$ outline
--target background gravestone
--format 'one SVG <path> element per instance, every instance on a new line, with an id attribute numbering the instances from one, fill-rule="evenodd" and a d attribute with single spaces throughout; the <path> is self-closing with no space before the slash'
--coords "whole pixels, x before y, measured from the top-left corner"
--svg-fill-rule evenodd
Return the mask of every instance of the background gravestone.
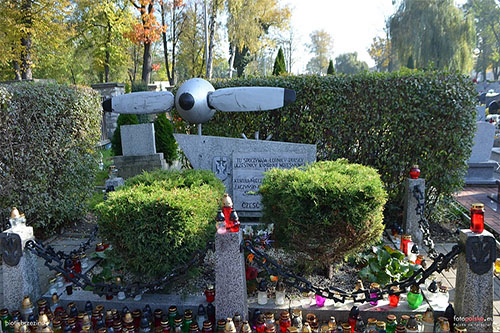
<path id="1" fill-rule="evenodd" d="M 498 165 L 496 161 L 490 160 L 494 141 L 495 131 L 495 126 L 489 123 L 478 121 L 471 155 L 468 162 L 469 168 L 465 180 L 466 184 L 490 185 L 495 184 L 495 180 L 493 176 L 494 172 Z"/>
<path id="2" fill-rule="evenodd" d="M 486 116 L 485 115 L 485 111 L 486 107 L 484 106 L 476 106 L 476 120 L 479 121 L 484 121 Z"/>

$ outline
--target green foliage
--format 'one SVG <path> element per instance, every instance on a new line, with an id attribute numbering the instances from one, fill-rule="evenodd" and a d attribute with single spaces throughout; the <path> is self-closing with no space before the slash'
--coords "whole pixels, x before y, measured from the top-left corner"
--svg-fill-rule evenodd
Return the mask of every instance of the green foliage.
<path id="1" fill-rule="evenodd" d="M 38 235 L 49 235 L 65 224 L 78 220 L 85 215 L 86 208 L 85 201 L 91 195 L 95 172 L 98 164 L 95 149 L 100 137 L 101 104 L 98 93 L 88 88 L 25 82 L 0 86 L 0 135 L 2 139 L 0 143 L 0 209 L 4 212 L 15 206 L 26 215 L 28 223 L 34 227 Z"/>
<path id="2" fill-rule="evenodd" d="M 258 130 L 263 137 L 273 134 L 273 140 L 317 145 L 317 159 L 322 160 L 333 160 L 346 157 L 350 162 L 371 166 L 378 170 L 389 196 L 390 207 L 394 207 L 391 216 L 397 216 L 401 213 L 404 187 L 403 183 L 412 164 L 418 164 L 426 181 L 426 198 L 437 197 L 441 194 L 452 194 L 461 188 L 467 167 L 466 162 L 470 155 L 475 123 L 475 90 L 469 78 L 455 73 L 413 71 L 406 73 L 364 73 L 355 75 L 313 76 L 286 76 L 212 81 L 215 88 L 246 86 L 275 86 L 293 89 L 297 92 L 297 101 L 284 108 L 267 112 L 235 113 L 216 112 L 213 120 L 204 124 L 203 130 L 206 135 L 237 137 L 242 133 L 253 133 Z M 179 132 L 186 131 L 186 123 L 176 122 Z M 178 113 L 172 117 L 178 120 Z M 194 134 L 197 128 L 191 127 Z"/>
<path id="3" fill-rule="evenodd" d="M 186 263 L 191 257 L 194 251 L 205 247 L 207 241 L 212 238 L 215 232 L 214 220 L 224 191 L 224 186 L 212 172 L 201 170 L 181 171 L 157 171 L 136 176 L 128 180 L 125 185 L 115 192 L 110 192 L 109 199 L 95 207 L 98 213 L 100 231 L 103 237 L 113 245 L 112 256 L 125 267 L 131 271 L 149 277 L 160 277 L 177 266 Z"/>
<path id="4" fill-rule="evenodd" d="M 165 158 L 166 162 L 170 164 L 177 159 L 178 155 L 177 150 L 177 144 L 175 139 L 173 135 L 173 126 L 164 113 L 157 116 L 154 122 L 155 135 L 156 151 L 159 153 L 163 153 Z"/>
<path id="5" fill-rule="evenodd" d="M 122 150 L 121 137 L 120 126 L 124 125 L 128 125 L 139 124 L 139 122 L 136 114 L 121 114 L 118 116 L 117 123 L 117 127 L 114 132 L 111 141 L 112 146 L 111 148 L 115 156 L 122 155 Z"/>
<path id="6" fill-rule="evenodd" d="M 143 81 L 138 81 L 140 82 L 132 82 L 132 88 L 131 86 L 132 92 L 136 92 L 149 91 L 148 85 L 147 83 Z M 152 115 L 148 114 L 137 114 L 137 119 L 140 124 L 146 123 L 150 123 L 152 119 Z"/>
<path id="7" fill-rule="evenodd" d="M 301 169 L 272 169 L 266 173 L 259 191 L 262 196 L 263 210 L 263 220 L 274 223 L 278 246 L 290 250 L 307 253 L 316 264 L 326 267 L 377 242 L 381 237 L 383 230 L 383 209 L 387 196 L 379 176 L 373 168 L 355 164 L 349 164 L 344 158 L 336 161 L 326 161 L 313 163 Z"/>
<path id="8" fill-rule="evenodd" d="M 473 59 L 472 50 L 474 49 L 475 33 L 474 23 L 471 15 L 466 15 L 462 9 L 456 7 L 453 0 L 430 0 L 424 1 L 402 0 L 397 11 L 388 21 L 392 49 L 399 59 L 401 64 L 405 64 L 410 55 L 413 55 L 416 68 L 426 68 L 432 63 L 438 69 L 445 69 L 456 70 L 467 74 L 472 69 Z"/>
<path id="9" fill-rule="evenodd" d="M 272 75 L 280 75 L 286 73 L 286 68 L 284 54 L 282 48 L 280 47 L 276 58 L 274 64 L 273 71 Z"/>
<path id="10" fill-rule="evenodd" d="M 327 71 L 328 76 L 329 75 L 333 75 L 335 73 L 334 64 L 333 66 L 333 61 L 330 59 Z"/>
<path id="11" fill-rule="evenodd" d="M 340 73 L 349 74 L 355 74 L 364 71 L 368 70 L 368 66 L 366 62 L 362 61 L 357 58 L 357 51 L 352 53 L 347 53 L 339 55 L 335 59 L 335 68 L 336 72 Z"/>
<path id="12" fill-rule="evenodd" d="M 375 247 L 372 255 L 368 259 L 367 265 L 359 271 L 359 275 L 361 278 L 370 282 L 376 282 L 383 286 L 395 281 L 400 281 L 409 277 L 421 267 L 421 266 L 410 263 L 402 252 L 393 250 L 389 251 L 383 247 Z"/>

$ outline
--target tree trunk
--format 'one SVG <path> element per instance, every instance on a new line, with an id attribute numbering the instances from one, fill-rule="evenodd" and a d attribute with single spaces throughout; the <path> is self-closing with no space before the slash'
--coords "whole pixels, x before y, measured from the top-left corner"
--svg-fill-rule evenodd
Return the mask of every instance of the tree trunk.
<path id="1" fill-rule="evenodd" d="M 20 82 L 21 78 L 19 62 L 14 60 L 12 63 L 14 70 L 15 76 L 15 80 L 19 80 Z"/>
<path id="2" fill-rule="evenodd" d="M 31 16 L 32 6 L 32 0 L 24 0 L 22 6 L 23 24 L 26 31 L 25 35 L 21 39 L 22 50 L 21 53 L 21 76 L 23 80 L 32 80 L 32 63 L 31 59 L 32 43 L 32 36 L 31 32 L 32 26 L 32 20 Z"/>
<path id="3" fill-rule="evenodd" d="M 144 44 L 143 64 L 142 71 L 142 81 L 148 84 L 150 83 L 152 67 L 151 42 Z"/>
<path id="4" fill-rule="evenodd" d="M 229 64 L 229 78 L 232 78 L 233 72 L 234 59 L 235 57 L 236 51 L 236 47 L 233 43 L 231 46 L 231 54 Z"/>
<path id="5" fill-rule="evenodd" d="M 328 277 L 331 281 L 334 277 L 335 273 L 334 265 L 330 262 L 328 262 Z"/>
<path id="6" fill-rule="evenodd" d="M 214 43 L 216 27 L 216 21 L 218 4 L 218 0 L 214 0 L 213 6 L 212 7 L 212 11 L 209 22 L 209 31 L 210 31 L 208 51 L 207 68 L 206 75 L 208 79 L 211 79 L 213 70 L 212 71 L 213 65 L 213 55 Z"/>
<path id="7" fill-rule="evenodd" d="M 110 62 L 110 53 L 109 49 L 111 45 L 111 38 L 112 28 L 111 23 L 108 19 L 107 26 L 107 32 L 105 48 L 106 48 L 105 52 L 104 73 L 104 82 L 109 82 Z"/>
<path id="8" fill-rule="evenodd" d="M 164 53 L 166 71 L 167 75 L 167 79 L 169 80 L 170 85 L 173 85 L 169 65 L 169 56 L 168 49 L 167 36 L 166 31 L 163 31 L 162 34 L 163 49 Z M 166 25 L 165 14 L 165 4 L 164 4 L 160 6 L 161 10 L 161 15 L 162 25 L 164 26 Z"/>

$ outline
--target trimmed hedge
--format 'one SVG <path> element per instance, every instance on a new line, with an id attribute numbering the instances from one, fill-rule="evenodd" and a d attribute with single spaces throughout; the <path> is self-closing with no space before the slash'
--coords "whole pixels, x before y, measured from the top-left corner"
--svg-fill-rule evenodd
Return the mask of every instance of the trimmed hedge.
<path id="1" fill-rule="evenodd" d="M 262 196 L 263 210 L 263 220 L 274 223 L 278 245 L 289 250 L 307 253 L 315 266 L 331 268 L 332 264 L 379 241 L 383 231 L 383 210 L 387 195 L 377 172 L 372 168 L 356 164 L 349 164 L 344 158 L 336 161 L 316 162 L 301 168 L 289 169 L 272 169 L 266 173 L 259 191 Z"/>
<path id="2" fill-rule="evenodd" d="M 196 249 L 204 248 L 207 241 L 215 235 L 215 219 L 225 187 L 212 172 L 204 170 L 170 171 L 160 170 L 142 174 L 127 180 L 125 185 L 115 192 L 110 192 L 108 200 L 95 207 L 99 217 L 100 234 L 113 245 L 112 256 L 130 271 L 149 277 L 159 277 L 171 271 L 174 267 L 186 263 Z"/>
<path id="3" fill-rule="evenodd" d="M 32 225 L 38 235 L 48 236 L 66 223 L 81 219 L 85 214 L 87 208 L 85 204 L 87 198 L 91 196 L 93 188 L 93 180 L 98 164 L 95 154 L 95 149 L 100 138 L 100 122 L 102 110 L 99 93 L 89 88 L 24 82 L 0 86 L 0 163 L 0 208 L 4 216 L 9 216 L 10 207 L 16 206 L 26 215 L 28 224 Z"/>
<path id="4" fill-rule="evenodd" d="M 449 195 L 461 188 L 467 167 L 466 162 L 470 154 L 475 126 L 475 90 L 469 78 L 458 74 L 441 72 L 420 72 L 412 71 L 391 73 L 363 73 L 354 75 L 302 76 L 292 76 L 223 80 L 211 82 L 217 88 L 240 86 L 278 86 L 293 89 L 297 92 L 297 101 L 282 109 L 265 112 L 232 113 L 217 112 L 213 120 L 203 125 L 204 135 L 240 137 L 241 133 L 250 134 L 258 130 L 263 138 L 272 133 L 272 139 L 278 141 L 318 144 L 318 160 L 334 160 L 345 157 L 351 162 L 374 167 L 378 170 L 389 194 L 390 206 L 397 208 L 396 214 L 402 210 L 403 183 L 412 164 L 418 164 L 427 183 L 427 198 L 436 198 L 441 194 Z M 186 123 L 177 121 L 178 132 L 186 129 Z M 190 130 L 196 132 L 194 125 Z"/>

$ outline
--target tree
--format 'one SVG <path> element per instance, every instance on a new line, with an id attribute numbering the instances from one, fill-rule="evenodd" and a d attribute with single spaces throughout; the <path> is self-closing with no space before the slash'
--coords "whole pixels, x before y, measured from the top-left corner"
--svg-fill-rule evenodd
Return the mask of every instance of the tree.
<path id="1" fill-rule="evenodd" d="M 224 0 L 210 0 L 208 6 L 208 16 L 209 14 L 208 31 L 209 36 L 208 45 L 208 58 L 206 66 L 206 78 L 211 79 L 212 77 L 214 57 L 214 50 L 216 38 L 217 24 L 217 17 L 224 7 Z"/>
<path id="2" fill-rule="evenodd" d="M 226 6 L 228 12 L 227 27 L 230 46 L 229 75 L 231 78 L 236 58 L 240 57 L 239 62 L 238 75 L 241 76 L 248 61 L 248 56 L 255 54 L 262 44 L 262 39 L 269 31 L 272 26 L 280 29 L 287 26 L 290 16 L 290 12 L 289 7 L 279 8 L 279 0 L 227 0 Z"/>
<path id="3" fill-rule="evenodd" d="M 173 1 L 164 1 L 160 4 L 162 25 L 167 28 L 162 33 L 163 50 L 167 77 L 170 85 L 174 85 L 176 82 L 176 64 L 177 46 L 179 42 L 179 39 L 182 33 L 186 17 L 185 12 L 186 4 L 184 4 L 182 0 L 175 0 Z M 169 55 L 169 51 L 168 42 L 171 46 Z M 166 24 L 167 18 L 169 21 L 169 25 Z M 168 60 L 171 56 L 171 61 Z"/>
<path id="4" fill-rule="evenodd" d="M 381 72 L 386 71 L 392 71 L 392 65 L 394 61 L 391 50 L 391 42 L 389 38 L 375 37 L 368 51 L 370 56 L 374 60 L 376 65 L 377 71 Z"/>
<path id="5" fill-rule="evenodd" d="M 158 153 L 163 153 L 165 159 L 168 164 L 172 164 L 172 162 L 176 160 L 178 156 L 177 151 L 177 144 L 175 139 L 173 135 L 173 126 L 167 118 L 165 113 L 161 113 L 155 118 L 154 122 L 156 149 Z"/>
<path id="6" fill-rule="evenodd" d="M 323 74 L 326 70 L 328 65 L 329 57 L 332 53 L 333 43 L 332 37 L 324 30 L 317 30 L 310 33 L 311 42 L 308 46 L 310 50 L 314 55 L 314 57 L 310 59 L 306 67 L 307 72 L 313 74 Z"/>
<path id="7" fill-rule="evenodd" d="M 177 68 L 180 81 L 190 78 L 203 76 L 204 72 L 204 37 L 204 30 L 203 32 L 204 24 L 202 15 L 203 9 L 200 2 L 193 1 L 186 7 L 184 15 L 185 15 L 183 31 L 179 38 L 178 60 L 179 60 Z"/>
<path id="8" fill-rule="evenodd" d="M 129 0 L 135 8 L 136 7 L 140 14 L 140 23 L 133 25 L 132 30 L 125 35 L 133 42 L 137 44 L 143 45 L 143 56 L 142 77 L 142 81 L 146 83 L 150 83 L 152 68 L 152 44 L 160 38 L 161 34 L 165 29 L 166 27 L 158 23 L 155 14 L 155 9 L 154 5 L 161 0 L 137 0 Z"/>
<path id="9" fill-rule="evenodd" d="M 127 63 L 129 59 L 127 49 L 131 43 L 125 39 L 123 35 L 133 22 L 133 19 L 128 0 L 104 0 L 100 1 L 86 0 L 81 0 L 76 3 L 76 8 L 73 14 L 73 21 L 76 27 L 78 46 L 77 53 L 91 53 L 92 57 L 92 70 L 100 73 L 101 82 L 109 82 L 110 78 L 111 68 L 113 67 L 116 72 Z"/>
<path id="10" fill-rule="evenodd" d="M 327 71 L 328 76 L 329 75 L 333 75 L 335 73 L 334 64 L 333 66 L 333 61 L 330 59 Z"/>
<path id="11" fill-rule="evenodd" d="M 336 72 L 348 74 L 353 74 L 361 72 L 368 69 L 368 65 L 363 61 L 357 60 L 357 52 L 350 53 L 345 53 L 340 55 L 335 58 L 336 63 L 335 64 L 335 68 Z"/>
<path id="12" fill-rule="evenodd" d="M 65 18 L 70 11 L 69 0 L 18 0 L 16 1 L 0 1 L 0 66 L 7 70 L 9 77 L 17 79 L 33 79 L 33 68 L 39 65 L 44 66 L 44 63 L 40 63 L 40 57 L 39 47 L 52 48 L 52 59 L 61 56 L 62 50 L 57 48 L 65 43 L 71 30 L 66 24 Z"/>
<path id="13" fill-rule="evenodd" d="M 277 55 L 275 61 L 273 69 L 273 75 L 280 75 L 286 73 L 286 69 L 285 60 L 282 48 L 280 47 Z"/>
<path id="14" fill-rule="evenodd" d="M 424 68 L 432 64 L 439 69 L 446 68 L 466 73 L 472 68 L 472 51 L 474 47 L 475 31 L 471 15 L 466 15 L 459 8 L 455 7 L 453 0 L 429 0 L 425 1 L 411 0 L 401 0 L 398 10 L 389 20 L 389 28 L 392 46 L 401 64 L 406 64 L 409 56 L 413 56 L 416 68 Z"/>
<path id="15" fill-rule="evenodd" d="M 415 67 L 415 65 L 414 60 L 412 55 L 410 53 L 410 57 L 409 55 L 407 65 L 406 67 L 410 69 L 414 69 Z"/>
<path id="16" fill-rule="evenodd" d="M 482 73 L 482 79 L 486 80 L 486 73 L 488 69 L 492 69 L 495 81 L 499 78 L 500 55 L 500 8 L 497 2 L 493 0 L 469 0 L 464 6 L 465 11 L 474 17 L 476 32 L 476 46 L 478 51 L 475 70 Z"/>

